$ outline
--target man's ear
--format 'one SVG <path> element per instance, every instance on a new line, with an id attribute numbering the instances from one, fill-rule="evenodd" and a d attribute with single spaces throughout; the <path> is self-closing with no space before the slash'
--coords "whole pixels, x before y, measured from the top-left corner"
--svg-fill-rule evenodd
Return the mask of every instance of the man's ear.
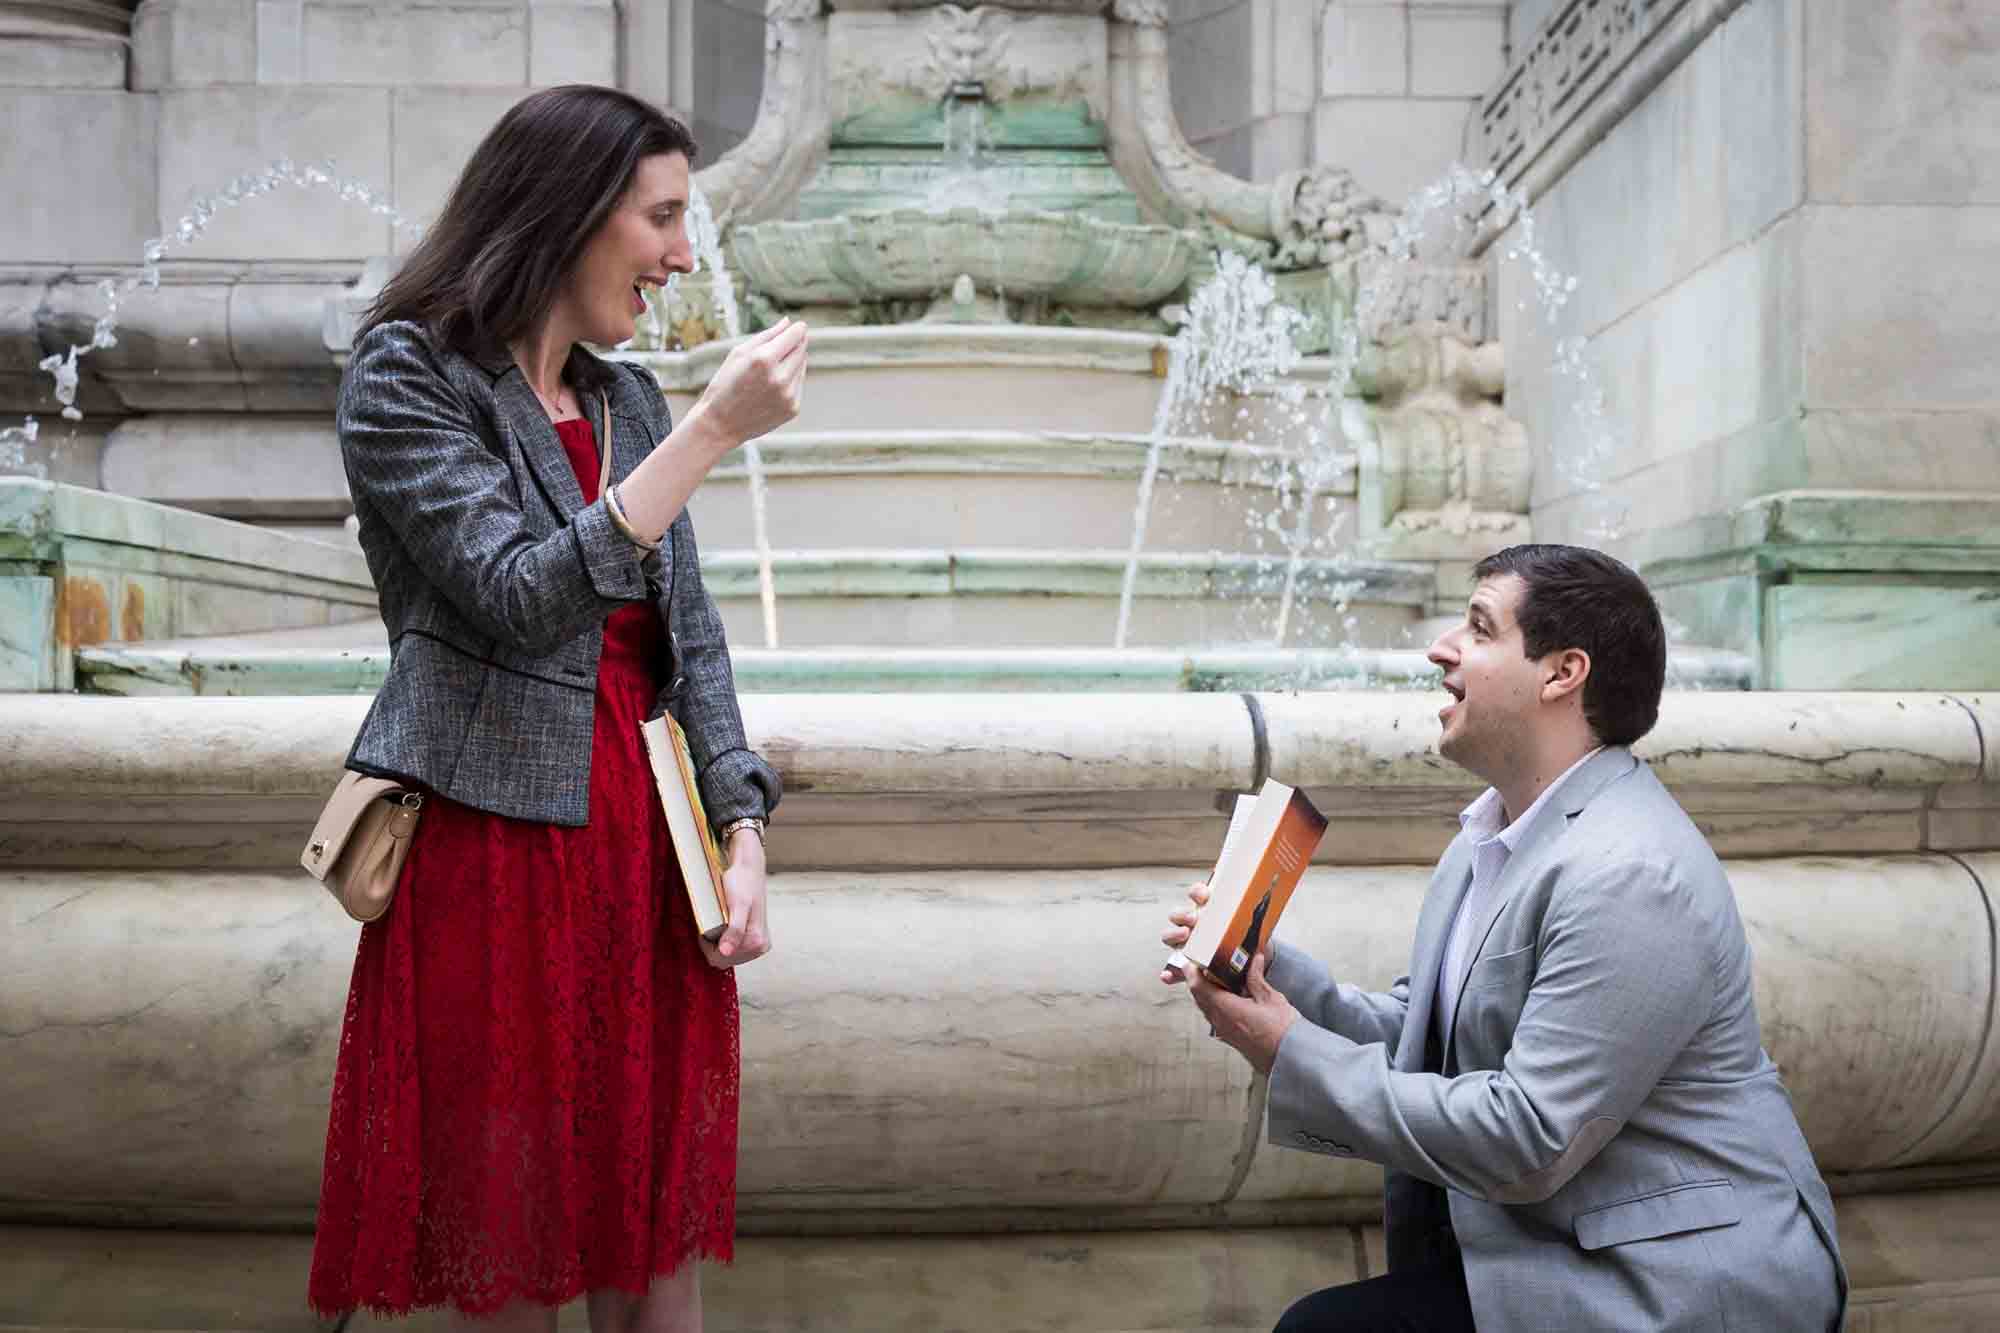
<path id="1" fill-rule="evenodd" d="M 1571 695 L 1581 696 L 1581 691 L 1588 678 L 1592 664 L 1589 655 L 1581 649 L 1571 647 L 1552 654 L 1544 660 L 1544 684 L 1541 691 L 1543 702 L 1552 703 Z"/>

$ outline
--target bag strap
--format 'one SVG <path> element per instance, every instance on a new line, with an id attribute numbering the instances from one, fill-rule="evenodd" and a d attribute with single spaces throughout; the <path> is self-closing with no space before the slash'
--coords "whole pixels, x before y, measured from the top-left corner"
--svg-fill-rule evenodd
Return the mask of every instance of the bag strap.
<path id="1" fill-rule="evenodd" d="M 601 391 L 600 397 L 602 428 L 600 449 L 600 471 L 598 480 L 597 493 L 600 498 L 605 495 L 610 476 L 612 445 L 611 411 L 609 405 L 608 392 Z"/>

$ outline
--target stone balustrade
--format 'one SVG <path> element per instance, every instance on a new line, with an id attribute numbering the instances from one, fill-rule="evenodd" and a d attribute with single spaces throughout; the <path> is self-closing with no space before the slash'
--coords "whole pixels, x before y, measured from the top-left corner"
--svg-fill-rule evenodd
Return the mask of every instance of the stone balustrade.
<path id="1" fill-rule="evenodd" d="M 1214 854 L 1224 797 L 1271 774 L 1306 787 L 1334 822 L 1283 930 L 1358 983 L 1386 985 L 1402 968 L 1428 868 L 1470 792 L 1467 777 L 1433 754 L 1435 695 L 1358 691 L 1315 695 L 785 695 L 744 699 L 752 741 L 782 769 L 790 791 L 773 833 L 775 954 L 744 973 L 743 1226 L 766 1233 L 1355 1221 L 1375 1210 L 1375 1170 L 1262 1144 L 1262 1089 L 1233 1055 L 1204 1038 L 1182 995 L 1155 982 L 1161 914 Z M 0 1093 L 12 1115 L 0 1156 L 0 1213 L 24 1220 L 299 1226 L 311 1219 L 334 1047 L 356 929 L 292 863 L 367 702 L 364 698 L 104 699 L 23 696 L 1 700 L 0 872 Z M 1764 1031 L 1823 1164 L 1843 1191 L 1991 1176 L 2000 1160 L 2000 1048 L 1986 1031 L 1996 992 L 1990 893 L 2000 862 L 2000 708 L 1990 696 L 1751 694 L 1674 693 L 1643 751 L 1726 855 L 1755 949 Z"/>

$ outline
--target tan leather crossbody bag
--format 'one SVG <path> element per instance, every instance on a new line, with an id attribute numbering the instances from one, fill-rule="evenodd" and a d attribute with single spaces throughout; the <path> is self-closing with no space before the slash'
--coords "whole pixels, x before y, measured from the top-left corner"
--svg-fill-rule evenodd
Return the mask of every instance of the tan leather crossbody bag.
<path id="1" fill-rule="evenodd" d="M 331 893 L 351 918 L 364 923 L 378 919 L 389 908 L 418 823 L 424 797 L 395 780 L 378 778 L 350 770 L 344 774 L 320 816 L 301 856 L 301 865 Z"/>
<path id="2" fill-rule="evenodd" d="M 305 870 L 325 886 L 352 919 L 365 923 L 379 919 L 390 906 L 421 815 L 423 795 L 398 781 L 347 770 L 318 818 L 300 859 Z M 604 438 L 600 449 L 598 496 L 604 496 L 610 472 L 610 414 L 607 396 L 601 399 Z"/>

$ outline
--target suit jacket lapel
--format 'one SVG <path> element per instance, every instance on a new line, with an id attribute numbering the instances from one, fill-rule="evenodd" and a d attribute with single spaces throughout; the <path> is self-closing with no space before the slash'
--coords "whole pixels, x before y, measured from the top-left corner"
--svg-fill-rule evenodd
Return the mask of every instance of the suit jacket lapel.
<path id="1" fill-rule="evenodd" d="M 1453 988 L 1453 1031 L 1445 1034 L 1443 1047 L 1448 1068 L 1451 1063 L 1451 1045 L 1462 1004 L 1465 985 L 1491 931 L 1521 882 L 1528 880 L 1559 843 L 1571 820 L 1613 779 L 1637 766 L 1628 749 L 1607 746 L 1567 778 L 1558 792 L 1534 814 L 1532 823 L 1524 828 L 1470 934 L 1464 973 L 1449 980 Z"/>
<path id="2" fill-rule="evenodd" d="M 1462 835 L 1455 839 L 1440 862 L 1421 914 L 1413 947 L 1409 1007 L 1396 1054 L 1396 1068 L 1410 1073 L 1423 1070 L 1425 1049 L 1432 1023 L 1439 969 L 1451 925 L 1471 881 L 1471 841 Z"/>

